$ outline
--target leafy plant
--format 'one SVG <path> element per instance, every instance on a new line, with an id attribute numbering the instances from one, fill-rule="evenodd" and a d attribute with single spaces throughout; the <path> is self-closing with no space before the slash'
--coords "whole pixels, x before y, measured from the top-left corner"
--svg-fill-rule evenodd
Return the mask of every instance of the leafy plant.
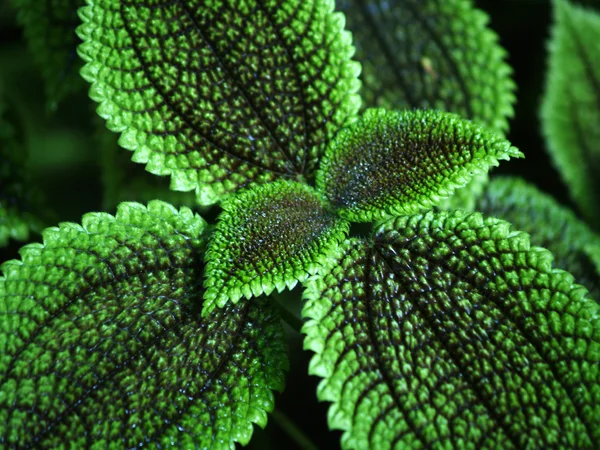
<path id="1" fill-rule="evenodd" d="M 328 428 L 342 430 L 341 448 L 594 448 L 600 443 L 600 238 L 567 209 L 520 179 L 487 179 L 488 170 L 503 160 L 524 156 L 505 139 L 515 97 L 510 68 L 484 13 L 469 0 L 340 1 L 337 13 L 331 0 L 257 0 L 231 1 L 87 0 L 85 5 L 63 0 L 43 3 L 57 15 L 41 16 L 42 4 L 13 0 L 33 50 L 42 64 L 53 109 L 78 85 L 65 85 L 66 73 L 73 74 L 69 49 L 77 43 L 71 22 L 52 18 L 79 16 L 81 73 L 111 134 L 96 125 L 95 142 L 101 156 L 107 210 L 130 194 L 139 198 L 118 205 L 116 214 L 86 213 L 79 224 L 68 222 L 43 230 L 41 242 L 22 246 L 19 259 L 4 261 L 0 281 L 0 440 L 7 448 L 101 448 L 166 447 L 227 449 L 250 443 L 254 424 L 264 427 L 272 416 L 306 449 L 314 445 L 275 406 L 274 391 L 282 391 L 290 364 L 281 319 L 304 334 L 304 347 L 314 352 L 308 371 L 321 378 L 316 397 L 329 403 Z M 556 0 L 558 41 L 568 15 L 596 30 L 594 12 Z M 171 191 L 135 172 L 115 151 L 117 141 L 153 174 L 169 177 Z M 15 135 L 0 134 L 6 155 L 0 174 L 12 173 Z M 565 53 L 552 52 L 549 90 L 561 88 L 556 73 Z M 302 286 L 301 326 L 292 312 L 294 297 L 282 292 Z M 577 132 L 574 122 L 557 123 L 546 125 L 566 136 Z M 9 189 L 29 183 L 1 178 Z M 357 54 L 345 25 L 345 17 L 357 43 Z M 581 76 L 587 62 L 569 68 Z"/>

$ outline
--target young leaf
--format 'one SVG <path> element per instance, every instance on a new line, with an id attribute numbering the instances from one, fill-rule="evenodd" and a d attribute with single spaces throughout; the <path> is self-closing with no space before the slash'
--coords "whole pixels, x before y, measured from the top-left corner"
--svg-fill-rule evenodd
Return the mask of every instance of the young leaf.
<path id="1" fill-rule="evenodd" d="M 28 245 L 21 250 L 22 261 L 13 260 L 2 265 L 4 276 L 0 281 L 0 438 L 3 445 L 16 448 L 57 448 L 67 446 L 78 448 L 137 448 L 141 446 L 234 449 L 234 442 L 248 443 L 254 422 L 264 427 L 267 412 L 273 408 L 272 389 L 281 389 L 286 361 L 280 323 L 267 301 L 259 301 L 220 308 L 207 317 L 201 318 L 202 262 L 206 223 L 186 207 L 178 211 L 167 204 L 153 200 L 147 207 L 134 203 L 121 203 L 115 218 L 102 212 L 85 215 L 81 225 L 66 223 L 44 231 L 44 243 Z"/>
<path id="2" fill-rule="evenodd" d="M 391 109 L 438 109 L 458 114 L 499 132 L 507 131 L 507 118 L 513 115 L 514 89 L 510 68 L 505 62 L 506 53 L 498 44 L 496 34 L 487 26 L 488 18 L 486 14 L 475 8 L 471 0 L 338 0 L 337 5 L 346 15 L 357 49 L 356 57 L 363 65 L 361 76 L 363 87 L 361 92 L 367 106 L 382 106 Z"/>
<path id="3" fill-rule="evenodd" d="M 18 20 L 24 28 L 24 33 L 28 43 L 30 52 L 37 63 L 45 80 L 47 97 L 47 102 L 49 109 L 54 110 L 62 99 L 69 94 L 83 89 L 84 84 L 79 74 L 81 63 L 77 57 L 76 48 L 79 42 L 75 30 L 79 22 L 77 14 L 78 7 L 84 4 L 84 0 L 11 0 L 18 13 Z"/>
<path id="4" fill-rule="evenodd" d="M 349 33 L 343 30 L 344 16 L 333 12 L 333 0 L 206 1 L 199 4 L 190 0 L 157 4 L 148 0 L 88 0 L 88 6 L 79 10 L 84 23 L 77 31 L 84 42 L 78 50 L 87 63 L 81 73 L 92 85 L 90 96 L 100 103 L 98 111 L 113 131 L 122 132 L 119 144 L 134 152 L 133 161 L 147 163 L 146 170 L 159 175 L 171 175 L 171 187 L 176 190 L 196 190 L 200 204 L 214 204 L 220 196 L 253 182 L 266 182 L 278 177 L 299 178 L 312 176 L 325 145 L 341 128 L 354 120 L 359 104 L 357 75 L 361 66 L 350 60 L 354 51 Z"/>
<path id="5" fill-rule="evenodd" d="M 317 391 L 320 399 L 334 402 L 329 411 L 329 426 L 345 430 L 341 443 L 344 449 L 384 448 L 596 448 L 600 443 L 600 306 L 586 297 L 586 289 L 574 284 L 572 275 L 552 268 L 552 255 L 546 250 L 530 246 L 527 234 L 512 232 L 505 221 L 457 211 L 396 218 L 381 226 L 371 242 L 349 240 L 340 250 L 328 270 L 309 280 L 303 316 L 311 320 L 304 325 L 305 346 L 316 352 L 310 366 L 311 373 L 324 377 Z"/>
<path id="6" fill-rule="evenodd" d="M 600 129 L 597 125 L 600 121 L 600 64 L 600 50 L 597 45 L 600 35 L 600 13 L 573 5 L 563 0 L 554 0 L 555 22 L 549 47 L 550 52 L 547 84 L 541 111 L 543 129 L 551 155 L 569 187 L 572 196 L 578 204 L 583 215 L 597 227 L 600 226 L 600 184 L 597 177 L 600 172 Z"/>
<path id="7" fill-rule="evenodd" d="M 236 303 L 243 297 L 249 298 L 263 294 L 269 294 L 275 289 L 280 292 L 286 287 L 290 289 L 316 271 L 317 266 L 348 233 L 349 223 L 335 215 L 324 198 L 306 184 L 282 180 L 271 184 L 253 187 L 229 199 L 223 205 L 223 211 L 210 242 L 206 257 L 207 267 L 205 302 L 204 311 L 209 313 L 216 305 L 222 306 L 230 302 Z"/>
<path id="8" fill-rule="evenodd" d="M 574 276 L 577 283 L 585 286 L 590 291 L 590 296 L 600 303 L 600 237 L 593 232 L 567 208 L 557 203 L 554 199 L 523 180 L 516 178 L 499 177 L 492 179 L 476 202 L 475 208 L 482 213 L 509 221 L 516 228 L 530 234 L 532 243 L 550 250 L 555 258 L 555 265 L 570 272 Z"/>
<path id="9" fill-rule="evenodd" d="M 369 222 L 386 214 L 409 214 L 436 204 L 441 198 L 448 197 L 456 188 L 464 186 L 473 176 L 487 171 L 490 167 L 498 164 L 498 160 L 521 156 L 521 153 L 504 140 L 476 125 L 453 114 L 434 111 L 415 111 L 393 112 L 377 109 L 366 112 L 360 122 L 344 130 L 330 143 L 317 176 L 317 188 L 327 195 L 331 203 L 340 210 L 341 215 L 351 221 Z"/>
<path id="10" fill-rule="evenodd" d="M 43 226 L 39 214 L 44 215 L 39 200 L 40 194 L 28 176 L 26 168 L 26 153 L 21 142 L 19 142 L 15 129 L 8 120 L 6 104 L 0 101 L 0 247 L 6 246 L 9 240 L 27 241 L 31 231 L 40 232 Z"/>

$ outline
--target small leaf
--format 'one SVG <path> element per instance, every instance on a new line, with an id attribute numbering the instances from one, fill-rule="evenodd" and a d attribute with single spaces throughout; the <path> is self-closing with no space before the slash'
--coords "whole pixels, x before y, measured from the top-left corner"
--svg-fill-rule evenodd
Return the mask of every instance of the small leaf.
<path id="1" fill-rule="evenodd" d="M 370 243 L 353 239 L 342 245 L 330 267 L 308 282 L 303 316 L 311 320 L 302 328 L 306 335 L 305 346 L 316 352 L 309 369 L 323 378 L 318 390 L 319 399 L 333 402 L 328 413 L 330 427 L 345 430 L 342 439 L 343 449 L 436 448 L 597 448 L 600 441 L 600 306 L 586 297 L 586 289 L 574 284 L 572 275 L 552 268 L 552 256 L 548 251 L 530 246 L 527 234 L 513 232 L 505 221 L 457 211 L 396 218 L 381 226 Z"/>
<path id="2" fill-rule="evenodd" d="M 477 200 L 475 208 L 482 213 L 509 221 L 516 228 L 530 234 L 532 243 L 538 246 L 545 247 L 553 253 L 556 267 L 569 271 L 574 276 L 577 283 L 585 286 L 590 292 L 590 296 L 600 303 L 600 237 L 593 232 L 567 208 L 557 203 L 554 199 L 523 180 L 515 178 L 501 177 L 493 178 Z"/>
<path id="3" fill-rule="evenodd" d="M 207 253 L 207 274 L 204 312 L 211 311 L 216 305 L 222 306 L 230 302 L 237 303 L 241 297 L 249 298 L 294 287 L 298 281 L 303 281 L 316 270 L 337 243 L 345 237 L 349 229 L 348 223 L 334 214 L 326 201 L 307 184 L 282 181 L 249 189 L 231 198 L 223 204 L 223 211 L 209 245 Z"/>
<path id="4" fill-rule="evenodd" d="M 234 442 L 247 443 L 252 433 L 252 422 L 264 427 L 267 413 L 274 407 L 272 389 L 282 389 L 286 360 L 280 320 L 266 300 L 226 306 L 203 319 L 200 314 L 202 291 L 202 258 L 207 224 L 185 207 L 178 211 L 169 205 L 155 200 L 146 207 L 135 203 L 121 203 L 115 218 L 102 212 L 85 215 L 81 225 L 66 223 L 44 231 L 44 244 L 32 244 L 21 248 L 22 261 L 13 260 L 2 265 L 4 276 L 0 281 L 0 441 L 10 448 L 120 448 L 159 447 L 235 449 Z"/>
<path id="5" fill-rule="evenodd" d="M 7 105 L 0 100 L 0 247 L 5 247 L 10 239 L 21 241 L 28 241 L 31 232 L 40 232 L 43 227 L 43 217 L 47 214 L 42 205 L 41 194 L 32 181 L 27 170 L 27 155 L 13 125 L 9 120 Z"/>
<path id="6" fill-rule="evenodd" d="M 84 23 L 77 31 L 84 41 L 78 52 L 87 61 L 81 73 L 92 85 L 90 96 L 100 103 L 98 113 L 105 118 L 110 129 L 121 133 L 120 145 L 134 152 L 133 161 L 146 164 L 146 170 L 159 175 L 171 175 L 171 188 L 183 191 L 196 190 L 200 204 L 214 204 L 221 196 L 253 182 L 267 182 L 279 177 L 297 179 L 313 176 L 325 145 L 341 128 L 354 120 L 361 101 L 357 94 L 359 65 L 350 59 L 354 51 L 349 33 L 343 30 L 343 15 L 332 12 L 333 0 L 313 0 L 196 2 L 189 0 L 157 4 L 149 0 L 88 0 L 88 6 L 79 10 Z"/>
<path id="7" fill-rule="evenodd" d="M 558 169 L 568 186 L 583 215 L 592 222 L 595 228 L 600 227 L 600 184 L 597 177 L 600 172 L 600 97 L 600 49 L 597 44 L 600 39 L 600 14 L 591 10 L 576 6 L 562 0 L 554 0 L 555 21 L 549 46 L 549 64 L 546 89 L 541 110 L 542 124 L 548 147 Z"/>
<path id="8" fill-rule="evenodd" d="M 45 80 L 48 106 L 49 110 L 54 110 L 60 101 L 69 94 L 83 90 L 85 85 L 79 74 L 81 63 L 77 56 L 76 48 L 80 41 L 77 36 L 75 30 L 79 22 L 77 14 L 78 7 L 84 4 L 84 0 L 11 0 L 18 13 L 17 17 L 20 23 L 24 28 L 24 34 L 28 42 L 30 52 L 38 65 Z"/>
<path id="9" fill-rule="evenodd" d="M 362 93 L 366 106 L 393 109 L 437 109 L 455 113 L 484 125 L 497 132 L 505 132 L 508 127 L 507 119 L 513 115 L 514 89 L 510 67 L 505 63 L 506 53 L 499 45 L 497 35 L 489 28 L 487 15 L 475 7 L 472 0 L 337 0 L 338 7 L 347 15 L 348 27 L 352 32 L 357 50 L 356 58 L 364 65 L 361 75 L 363 84 Z"/>
<path id="10" fill-rule="evenodd" d="M 520 152 L 505 141 L 476 125 L 453 114 L 431 111 L 416 111 L 394 112 L 377 109 L 367 111 L 360 122 L 346 129 L 330 144 L 317 177 L 318 190 L 326 194 L 332 204 L 339 209 L 342 216 L 351 221 L 369 222 L 386 214 L 409 214 L 438 203 L 441 198 L 449 197 L 456 188 L 464 186 L 473 176 L 486 172 L 490 167 L 498 164 L 498 160 L 521 156 Z"/>

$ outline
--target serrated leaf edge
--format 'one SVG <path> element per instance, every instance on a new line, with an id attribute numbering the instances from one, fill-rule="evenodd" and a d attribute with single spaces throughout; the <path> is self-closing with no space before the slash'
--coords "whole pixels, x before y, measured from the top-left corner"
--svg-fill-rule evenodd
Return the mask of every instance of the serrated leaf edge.
<path id="1" fill-rule="evenodd" d="M 309 374 L 318 376 L 322 378 L 317 387 L 317 396 L 320 401 L 330 402 L 327 416 L 329 429 L 343 430 L 342 441 L 342 448 L 348 448 L 353 440 L 350 420 L 340 409 L 339 404 L 340 396 L 327 382 L 333 371 L 323 359 L 324 346 L 319 337 L 329 333 L 319 322 L 330 310 L 332 303 L 329 299 L 320 297 L 320 287 L 325 285 L 321 276 L 317 275 L 306 280 L 304 284 L 302 317 L 305 321 L 301 331 L 305 335 L 303 348 L 314 352 L 309 363 Z M 544 248 L 531 245 L 528 233 L 511 229 L 511 223 L 492 217 L 484 217 L 481 213 L 456 210 L 443 221 L 450 219 L 450 224 L 455 227 L 465 226 L 494 226 L 494 234 L 500 234 L 499 239 L 505 239 L 520 252 L 528 252 L 532 254 L 534 268 L 553 277 L 551 287 L 578 300 L 589 299 L 589 293 L 585 287 L 574 282 L 574 278 L 570 273 L 551 266 L 554 258 L 550 251 Z M 435 212 L 430 211 L 424 214 L 420 214 L 409 217 L 391 217 L 378 223 L 373 229 L 373 236 L 382 231 L 392 230 L 396 221 L 408 219 L 405 226 L 424 224 L 420 219 L 433 216 Z M 365 239 L 351 238 L 340 245 L 332 256 L 330 265 L 323 268 L 323 274 L 331 271 L 350 247 L 362 241 L 363 245 L 368 246 L 373 244 Z M 600 310 L 593 300 L 582 305 L 589 313 L 588 321 L 600 321 Z"/>

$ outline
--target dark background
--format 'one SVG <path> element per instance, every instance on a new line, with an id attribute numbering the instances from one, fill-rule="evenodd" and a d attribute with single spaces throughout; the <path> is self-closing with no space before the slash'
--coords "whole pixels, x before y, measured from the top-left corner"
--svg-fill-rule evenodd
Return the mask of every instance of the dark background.
<path id="1" fill-rule="evenodd" d="M 91 135 L 91 103 L 85 94 L 70 97 L 63 102 L 55 114 L 48 114 L 45 105 L 43 83 L 39 72 L 25 46 L 13 12 L 5 0 L 0 0 L 0 86 L 13 97 L 19 99 L 18 114 L 22 119 L 26 146 L 32 156 L 32 170 L 60 221 L 79 221 L 83 213 L 101 209 L 102 186 L 96 151 Z M 517 85 L 515 115 L 511 121 L 509 140 L 526 155 L 526 159 L 501 164 L 495 173 L 514 174 L 525 177 L 543 190 L 553 195 L 561 202 L 571 206 L 566 188 L 547 155 L 540 132 L 539 106 L 545 80 L 546 46 L 551 20 L 550 0 L 479 0 L 475 3 L 490 15 L 490 26 L 500 35 L 500 44 L 508 50 L 508 61 L 514 70 L 514 79 Z M 329 432 L 326 423 L 327 405 L 316 402 L 315 392 L 319 379 L 306 375 L 310 354 L 302 349 L 301 336 L 288 329 L 291 364 L 286 391 L 277 397 L 276 404 L 310 436 L 320 449 L 339 449 L 340 432 Z M 297 447 L 272 419 L 265 431 L 256 430 L 250 449 L 293 449 Z M 0 255 L 0 261 L 17 256 L 16 251 L 21 244 L 14 243 Z M 291 294 L 290 304 L 299 309 L 300 294 L 298 289 Z"/>

